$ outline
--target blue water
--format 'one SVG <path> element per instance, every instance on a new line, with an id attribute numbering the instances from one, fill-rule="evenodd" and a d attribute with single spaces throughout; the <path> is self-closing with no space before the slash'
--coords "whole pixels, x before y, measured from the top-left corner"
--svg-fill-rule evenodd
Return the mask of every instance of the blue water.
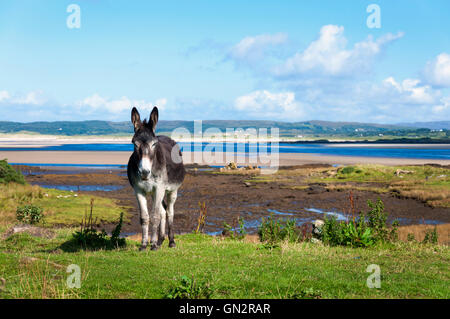
<path id="1" fill-rule="evenodd" d="M 66 191 L 104 191 L 106 192 L 119 190 L 123 188 L 123 186 L 109 185 L 55 185 L 39 184 L 40 183 L 36 184 L 44 188 L 56 189 Z"/>
<path id="2" fill-rule="evenodd" d="M 203 151 L 230 151 L 240 153 L 256 154 L 256 152 L 266 152 L 269 154 L 273 152 L 286 153 L 305 153 L 327 155 L 375 157 L 423 159 L 450 160 L 450 145 L 434 145 L 402 144 L 391 146 L 380 144 L 359 145 L 357 144 L 304 144 L 298 143 L 294 144 L 284 143 L 279 143 L 279 146 L 274 146 L 261 144 L 239 143 L 179 143 L 181 150 L 185 152 L 202 150 Z M 41 147 L 43 148 L 0 148 L 0 151 L 105 151 L 116 151 L 133 152 L 133 144 L 128 143 L 126 144 L 69 144 Z"/>

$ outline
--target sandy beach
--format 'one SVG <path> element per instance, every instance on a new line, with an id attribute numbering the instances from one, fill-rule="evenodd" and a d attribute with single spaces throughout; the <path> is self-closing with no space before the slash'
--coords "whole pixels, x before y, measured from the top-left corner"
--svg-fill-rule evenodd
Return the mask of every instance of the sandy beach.
<path id="1" fill-rule="evenodd" d="M 7 148 L 7 151 L 0 150 L 0 159 L 6 159 L 11 163 L 48 164 L 83 164 L 106 165 L 127 165 L 131 151 L 49 151 L 39 150 L 39 148 L 69 144 L 129 144 L 132 137 L 120 136 L 94 136 L 90 137 L 76 136 L 69 137 L 65 136 L 40 135 L 34 136 L 23 134 L 10 135 L 6 134 L 0 134 L 0 148 Z M 184 164 L 193 164 L 219 166 L 235 161 L 238 165 L 279 166 L 288 166 L 320 163 L 325 164 L 338 164 L 342 165 L 355 164 L 407 165 L 435 164 L 450 165 L 450 160 L 440 159 L 423 159 L 403 158 L 327 155 L 307 153 L 282 153 L 269 155 L 265 158 L 261 156 L 256 159 L 254 156 L 250 157 L 239 154 L 234 154 L 219 152 L 213 154 L 184 151 L 183 157 Z M 383 144 L 383 148 L 400 148 L 404 147 L 413 148 L 429 147 L 435 149 L 449 149 L 450 145 L 446 144 L 429 145 L 421 144 L 412 145 L 408 144 Z M 376 147 L 372 144 L 346 144 L 345 147 Z M 21 148 L 34 149 L 32 150 L 18 150 Z M 333 147 L 344 146 L 334 144 Z"/>
<path id="2" fill-rule="evenodd" d="M 132 152 L 112 151 L 0 151 L 0 159 L 7 159 L 9 163 L 50 164 L 79 164 L 112 165 L 126 165 Z M 329 164 L 339 164 L 343 165 L 354 164 L 370 164 L 393 165 L 414 165 L 431 164 L 450 165 L 450 160 L 414 159 L 371 157 L 343 156 L 337 156 L 297 153 L 298 154 L 283 153 L 279 155 L 279 159 L 272 159 L 271 163 L 276 166 L 278 160 L 279 166 L 288 166 L 318 163 Z M 202 165 L 224 165 L 229 162 L 224 153 L 217 153 L 214 157 L 216 161 L 210 161 L 204 156 L 199 156 L 194 153 L 185 152 L 183 155 L 183 160 L 185 164 L 191 164 L 196 163 Z M 268 164 L 260 161 L 256 162 L 250 162 L 243 156 L 238 156 L 233 159 L 240 165 L 245 165 L 249 164 L 266 166 Z"/>

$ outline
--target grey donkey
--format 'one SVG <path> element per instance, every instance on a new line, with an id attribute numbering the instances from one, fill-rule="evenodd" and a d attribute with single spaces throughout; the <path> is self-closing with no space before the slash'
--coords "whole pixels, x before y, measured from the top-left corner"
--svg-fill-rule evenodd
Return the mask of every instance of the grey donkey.
<path id="1" fill-rule="evenodd" d="M 131 114 L 131 120 L 134 126 L 134 135 L 132 141 L 134 145 L 134 151 L 129 159 L 127 171 L 128 179 L 135 192 L 140 212 L 140 221 L 142 228 L 142 243 L 141 250 L 147 249 L 149 225 L 151 225 L 151 232 L 150 241 L 152 250 L 157 250 L 162 244 L 166 235 L 166 220 L 168 225 L 169 247 L 175 247 L 173 223 L 174 215 L 174 205 L 177 198 L 177 192 L 185 177 L 186 172 L 182 160 L 182 155 L 178 144 L 167 136 L 155 136 L 155 130 L 158 120 L 158 108 L 154 107 L 148 120 L 141 121 L 138 110 L 133 108 Z M 147 199 L 150 194 L 152 198 L 152 207 L 149 215 Z"/>

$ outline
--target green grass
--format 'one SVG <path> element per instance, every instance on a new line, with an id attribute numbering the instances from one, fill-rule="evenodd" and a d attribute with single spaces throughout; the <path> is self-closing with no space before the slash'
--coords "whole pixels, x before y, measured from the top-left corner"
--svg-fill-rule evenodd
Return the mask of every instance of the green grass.
<path id="1" fill-rule="evenodd" d="M 127 207 L 120 206 L 117 200 L 103 197 L 80 194 L 72 192 L 53 189 L 46 189 L 36 186 L 10 183 L 6 185 L 0 183 L 0 223 L 10 223 L 15 221 L 17 207 L 30 204 L 44 208 L 44 222 L 46 226 L 59 225 L 78 225 L 81 221 L 85 214 L 90 208 L 90 200 L 94 198 L 94 209 L 93 214 L 94 220 L 97 216 L 98 221 L 113 222 L 119 218 L 121 212 L 125 213 L 125 221 L 130 217 L 126 213 Z"/>
<path id="2" fill-rule="evenodd" d="M 330 185 L 329 189 L 344 188 L 363 189 L 380 193 L 392 192 L 402 196 L 419 200 L 425 202 L 431 206 L 440 207 L 450 207 L 450 170 L 445 168 L 426 166 L 393 166 L 371 165 L 354 165 L 338 169 L 336 174 L 332 176 L 321 176 L 308 179 L 311 182 L 324 182 Z M 343 183 L 365 183 L 363 184 L 377 183 L 378 185 L 373 187 L 369 186 L 347 185 Z M 397 170 L 412 172 L 396 174 Z"/>
<path id="3" fill-rule="evenodd" d="M 163 248 L 156 252 L 150 251 L 139 252 L 137 242 L 128 241 L 128 247 L 120 250 L 86 251 L 69 252 L 64 250 L 64 243 L 69 242 L 71 230 L 58 230 L 58 236 L 54 239 L 35 238 L 25 234 L 16 235 L 0 242 L 0 276 L 7 282 L 0 292 L 0 298 L 162 298 L 176 287 L 184 275 L 211 288 L 213 298 L 288 298 L 296 296 L 307 296 L 311 290 L 315 297 L 326 298 L 450 298 L 449 250 L 447 246 L 422 245 L 414 243 L 400 243 L 365 249 L 359 248 L 331 247 L 306 243 L 284 243 L 274 249 L 266 249 L 262 244 L 190 234 L 177 236 L 177 248 L 169 249 L 166 242 Z M 81 268 L 82 280 L 80 289 L 69 289 L 66 285 L 66 266 L 77 263 Z M 365 285 L 369 274 L 365 270 L 370 263 L 381 266 L 381 289 L 370 289 Z"/>

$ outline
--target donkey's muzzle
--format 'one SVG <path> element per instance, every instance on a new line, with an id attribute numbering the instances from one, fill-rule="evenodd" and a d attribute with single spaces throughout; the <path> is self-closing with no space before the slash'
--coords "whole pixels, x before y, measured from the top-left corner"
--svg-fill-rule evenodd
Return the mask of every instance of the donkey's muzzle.
<path id="1" fill-rule="evenodd" d="M 149 179 L 150 175 L 150 172 L 141 172 L 140 177 L 141 175 L 141 179 L 145 181 Z"/>

